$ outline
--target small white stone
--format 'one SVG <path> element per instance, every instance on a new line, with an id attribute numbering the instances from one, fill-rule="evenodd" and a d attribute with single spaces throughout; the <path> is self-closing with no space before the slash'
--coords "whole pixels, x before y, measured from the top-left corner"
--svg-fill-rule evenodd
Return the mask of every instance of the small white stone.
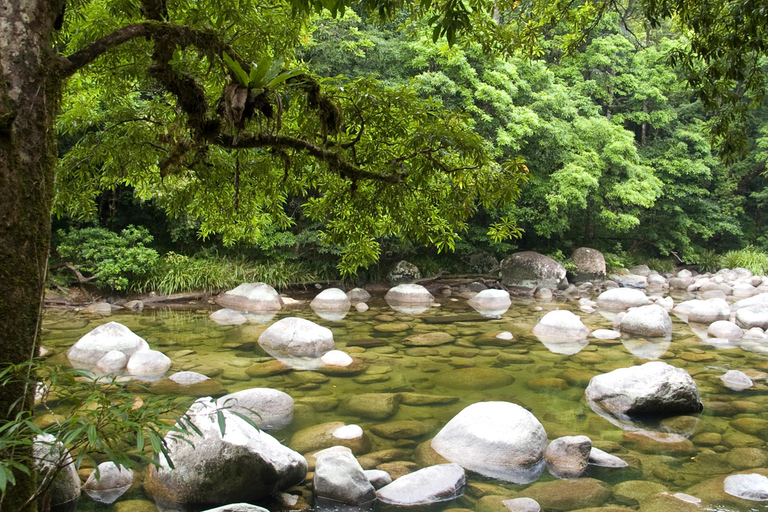
<path id="1" fill-rule="evenodd" d="M 332 436 L 338 439 L 356 439 L 362 437 L 364 433 L 362 427 L 352 424 L 354 425 L 348 425 L 341 427 L 333 432 Z"/>
<path id="2" fill-rule="evenodd" d="M 355 305 L 355 309 L 359 312 L 364 312 L 368 311 L 369 307 L 366 303 L 362 302 L 359 303 Z"/>
<path id="3" fill-rule="evenodd" d="M 322 355 L 321 360 L 325 365 L 332 366 L 336 366 L 345 367 L 351 365 L 353 361 L 352 357 L 345 353 L 341 351 L 337 350 L 332 350 Z"/>
<path id="4" fill-rule="evenodd" d="M 505 340 L 510 340 L 514 339 L 514 337 L 512 333 L 507 331 L 505 331 L 496 335 L 497 340 L 498 339 Z"/>

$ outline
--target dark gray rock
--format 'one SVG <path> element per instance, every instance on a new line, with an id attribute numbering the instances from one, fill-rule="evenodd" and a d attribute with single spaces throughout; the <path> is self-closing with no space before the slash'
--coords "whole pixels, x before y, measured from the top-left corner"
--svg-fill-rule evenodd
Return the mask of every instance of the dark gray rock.
<path id="1" fill-rule="evenodd" d="M 573 272 L 573 282 L 578 283 L 589 281 L 589 282 L 598 283 L 604 280 L 606 276 L 606 265 L 604 257 L 600 251 L 590 248 L 583 247 L 575 249 L 571 257 L 571 262 L 576 268 Z"/>
<path id="2" fill-rule="evenodd" d="M 417 266 L 404 260 L 402 260 L 393 267 L 387 275 L 387 280 L 390 284 L 395 285 L 410 283 L 415 280 L 421 278 L 421 273 Z"/>
<path id="3" fill-rule="evenodd" d="M 503 284 L 509 286 L 532 288 L 537 286 L 542 288 L 557 289 L 567 286 L 566 271 L 562 265 L 549 257 L 532 251 L 526 251 L 512 254 L 501 262 L 500 269 Z"/>
<path id="4" fill-rule="evenodd" d="M 165 438 L 174 467 L 170 467 L 166 458 L 161 456 L 157 467 L 151 466 L 144 486 L 159 503 L 194 504 L 198 506 L 216 506 L 229 503 L 257 501 L 303 481 L 307 472 L 307 463 L 303 456 L 284 446 L 269 434 L 256 429 L 240 418 L 225 410 L 220 410 L 207 399 L 199 399 L 186 414 L 201 434 L 190 431 L 186 434 L 170 433 Z M 224 434 L 222 435 L 219 423 L 220 414 L 224 419 Z"/>

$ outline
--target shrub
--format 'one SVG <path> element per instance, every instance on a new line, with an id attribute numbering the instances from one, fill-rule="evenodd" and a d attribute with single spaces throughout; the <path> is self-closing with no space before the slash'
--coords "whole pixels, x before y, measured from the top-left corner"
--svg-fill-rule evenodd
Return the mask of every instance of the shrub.
<path id="1" fill-rule="evenodd" d="M 97 286 L 117 290 L 127 289 L 147 275 L 151 273 L 159 257 L 157 251 L 144 245 L 152 242 L 152 237 L 146 228 L 131 226 L 122 230 L 119 234 L 100 227 L 92 227 L 72 229 L 67 233 L 60 229 L 57 233 L 59 241 L 56 252 L 61 260 L 72 265 L 86 277 L 91 277 Z"/>
<path id="2" fill-rule="evenodd" d="M 759 250 L 752 246 L 748 246 L 740 250 L 730 251 L 722 256 L 722 266 L 725 268 L 734 268 L 741 267 L 749 269 L 756 275 L 764 275 L 768 274 L 768 254 Z"/>
<path id="3" fill-rule="evenodd" d="M 717 272 L 722 266 L 722 257 L 713 250 L 703 250 L 696 255 L 694 263 L 698 264 L 697 265 L 700 272 Z"/>
<path id="4" fill-rule="evenodd" d="M 646 261 L 646 263 L 651 270 L 655 270 L 661 274 L 673 272 L 676 266 L 675 262 L 671 259 L 667 259 L 652 258 Z"/>

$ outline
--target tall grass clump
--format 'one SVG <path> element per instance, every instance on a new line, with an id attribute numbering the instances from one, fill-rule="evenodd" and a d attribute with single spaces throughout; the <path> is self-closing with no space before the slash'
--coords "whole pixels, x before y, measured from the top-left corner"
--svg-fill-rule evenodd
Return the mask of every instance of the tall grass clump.
<path id="1" fill-rule="evenodd" d="M 741 267 L 749 269 L 756 275 L 768 275 L 768 254 L 750 245 L 743 249 L 730 251 L 723 255 L 721 261 L 723 268 L 734 268 Z"/>
<path id="2" fill-rule="evenodd" d="M 695 262 L 700 272 L 711 272 L 709 273 L 717 272 L 723 265 L 723 257 L 719 255 L 713 250 L 702 250 L 695 256 Z"/>
<path id="3" fill-rule="evenodd" d="M 290 285 L 314 280 L 314 274 L 300 262 L 280 262 L 268 264 L 256 264 L 240 259 L 234 259 L 218 256 L 197 255 L 191 257 L 171 252 L 154 266 L 150 277 L 136 286 L 137 291 L 147 292 L 152 291 L 165 295 L 193 291 L 202 291 L 212 293 L 235 287 L 245 282 L 264 282 L 278 289 L 284 289 Z"/>

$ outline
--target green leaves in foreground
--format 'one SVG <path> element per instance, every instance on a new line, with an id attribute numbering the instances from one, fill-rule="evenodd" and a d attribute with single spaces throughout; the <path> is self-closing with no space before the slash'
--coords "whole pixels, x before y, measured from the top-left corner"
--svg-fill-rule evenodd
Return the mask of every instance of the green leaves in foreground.
<path id="1" fill-rule="evenodd" d="M 31 455 L 31 449 L 36 437 L 45 434 L 51 434 L 69 450 L 77 468 L 87 459 L 96 465 L 92 458 L 95 453 L 127 468 L 135 467 L 137 463 L 157 464 L 156 454 L 167 454 L 167 446 L 164 440 L 165 433 L 173 431 L 186 435 L 195 430 L 189 421 L 185 421 L 178 411 L 186 410 L 188 402 L 174 397 L 148 396 L 141 398 L 136 394 L 137 385 L 118 382 L 114 376 L 95 378 L 81 371 L 48 366 L 35 361 L 18 365 L 4 365 L 0 371 L 0 385 L 21 381 L 39 390 L 38 401 L 53 415 L 54 421 L 46 427 L 28 412 L 19 413 L 13 420 L 0 423 L 0 492 L 5 493 L 6 489 L 15 482 L 14 472 L 29 473 L 35 462 Z"/>

